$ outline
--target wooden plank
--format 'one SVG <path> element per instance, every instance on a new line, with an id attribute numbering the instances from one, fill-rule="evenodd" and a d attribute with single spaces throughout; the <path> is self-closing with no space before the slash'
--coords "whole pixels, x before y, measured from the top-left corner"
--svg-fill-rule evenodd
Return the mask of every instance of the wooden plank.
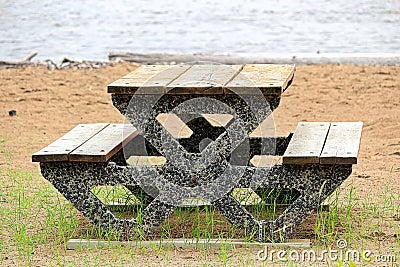
<path id="1" fill-rule="evenodd" d="M 149 166 L 150 164 L 149 160 L 147 156 L 138 156 L 138 157 L 137 165 L 135 166 Z"/>
<path id="2" fill-rule="evenodd" d="M 260 137 L 260 138 L 265 137 L 270 137 L 275 135 L 275 132 L 276 130 L 273 116 L 267 116 L 262 123 L 258 125 L 256 129 L 252 130 L 254 131 L 248 135 L 253 138 Z"/>
<path id="3" fill-rule="evenodd" d="M 238 74 L 242 67 L 242 65 L 193 65 L 191 68 L 167 86 L 167 93 L 174 94 L 223 94 L 223 90 L 224 86 Z"/>
<path id="4" fill-rule="evenodd" d="M 306 164 L 319 163 L 319 158 L 321 153 L 329 130 L 330 124 L 329 122 L 299 122 L 295 132 L 284 154 L 282 159 L 284 164 Z"/>
<path id="5" fill-rule="evenodd" d="M 131 156 L 127 159 L 126 160 L 127 164 L 133 166 L 137 166 L 137 163 L 139 159 L 139 156 Z"/>
<path id="6" fill-rule="evenodd" d="M 144 65 L 139 67 L 134 71 L 126 75 L 112 83 L 108 85 L 108 93 L 125 94 L 131 94 L 135 93 L 144 94 L 161 94 L 165 93 L 165 87 L 175 79 L 190 68 L 190 65 Z"/>
<path id="7" fill-rule="evenodd" d="M 127 161 L 128 164 L 132 166 L 142 166 L 157 165 L 161 165 L 165 164 L 166 160 L 166 158 L 162 156 L 138 156 L 134 155 L 136 156 L 131 156 Z"/>
<path id="8" fill-rule="evenodd" d="M 75 128 L 51 144 L 37 152 L 32 155 L 32 162 L 45 162 L 64 161 L 68 161 L 68 155 L 74 150 L 88 140 L 93 136 L 106 127 L 109 123 L 99 123 L 95 124 L 78 124 Z"/>
<path id="9" fill-rule="evenodd" d="M 162 156 L 149 156 L 148 159 L 150 165 L 162 165 L 166 163 L 166 158 Z"/>
<path id="10" fill-rule="evenodd" d="M 172 239 L 154 240 L 144 241 L 140 240 L 128 241 L 115 241 L 91 239 L 71 239 L 67 241 L 66 246 L 68 250 L 99 248 L 107 249 L 124 247 L 127 248 L 133 247 L 142 248 L 152 248 L 156 247 L 169 248 L 190 248 L 213 249 L 232 249 L 241 248 L 264 249 L 267 247 L 272 248 L 311 248 L 311 239 L 289 239 L 285 242 L 281 243 L 263 243 L 241 239 L 197 239 Z"/>
<path id="11" fill-rule="evenodd" d="M 293 65 L 264 64 L 263 64 L 247 64 L 237 76 L 231 81 L 226 85 L 225 92 L 227 94 L 231 94 L 235 92 L 239 92 L 242 94 L 254 94 L 257 88 L 265 95 L 280 95 L 290 84 L 294 76 L 295 66 Z"/>
<path id="12" fill-rule="evenodd" d="M 320 164 L 357 164 L 357 159 L 361 136 L 363 123 L 361 122 L 336 122 L 331 124 L 324 147 L 320 156 Z"/>
<path id="13" fill-rule="evenodd" d="M 280 162 L 282 158 L 281 156 L 267 155 L 254 155 L 250 161 L 251 164 L 256 167 L 270 167 Z"/>
<path id="14" fill-rule="evenodd" d="M 156 118 L 163 127 L 175 138 L 190 138 L 190 137 L 193 133 L 193 132 L 176 114 L 170 113 L 160 113 Z"/>
<path id="15" fill-rule="evenodd" d="M 88 162 L 107 162 L 117 151 L 121 149 L 123 145 L 131 140 L 139 134 L 139 132 L 136 128 L 129 124 L 109 124 L 108 126 L 80 146 L 71 153 L 69 155 L 69 161 Z"/>
<path id="16" fill-rule="evenodd" d="M 205 118 L 212 126 L 217 127 L 225 127 L 229 124 L 228 123 L 232 121 L 233 117 L 233 115 L 229 114 L 201 114 L 203 118 Z"/>

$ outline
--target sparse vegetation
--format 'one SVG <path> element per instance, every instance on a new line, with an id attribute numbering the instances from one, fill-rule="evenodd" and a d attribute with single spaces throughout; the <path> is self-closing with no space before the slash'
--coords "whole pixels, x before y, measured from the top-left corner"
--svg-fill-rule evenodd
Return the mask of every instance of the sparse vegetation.
<path id="1" fill-rule="evenodd" d="M 134 265 L 139 262 L 138 256 L 156 257 L 166 264 L 173 265 L 173 258 L 178 249 L 155 246 L 150 249 L 144 248 L 81 249 L 73 258 L 67 256 L 65 245 L 69 238 L 118 240 L 118 236 L 111 233 L 101 233 L 97 227 L 92 225 L 84 218 L 47 182 L 43 180 L 38 172 L 29 172 L 16 169 L 12 164 L 12 153 L 3 148 L 2 152 L 7 164 L 1 168 L 0 212 L 2 219 L 0 225 L 0 263 L 7 264 L 11 262 L 21 265 L 30 265 L 34 263 L 37 250 L 51 255 L 51 265 L 64 265 L 77 266 L 84 265 L 125 264 Z M 313 215 L 314 220 L 312 237 L 315 250 L 335 246 L 335 242 L 340 238 L 347 240 L 349 247 L 375 250 L 376 252 L 394 255 L 399 255 L 400 249 L 399 213 L 400 209 L 400 196 L 393 194 L 388 186 L 379 191 L 379 202 L 373 201 L 373 197 L 358 198 L 356 190 L 351 184 L 348 189 L 336 191 L 329 199 L 330 204 L 329 211 L 319 210 Z M 180 237 L 189 239 L 232 238 L 243 237 L 215 210 L 209 206 L 180 208 L 155 232 L 153 238 L 161 240 Z M 188 259 L 188 266 L 214 266 L 210 262 L 219 265 L 255 266 L 260 264 L 255 251 L 245 250 L 233 250 L 223 246 L 220 250 L 214 251 L 211 256 L 206 249 L 197 249 L 194 258 Z M 130 209 L 117 211 L 120 216 L 138 216 L 144 206 L 135 204 L 139 201 L 125 187 L 99 187 L 92 191 L 105 203 L 118 201 L 124 204 L 131 204 Z M 278 210 L 272 201 L 269 205 L 257 204 L 251 210 L 260 218 L 272 218 Z M 240 192 L 235 192 L 239 201 L 248 201 L 251 194 Z M 311 233 L 303 232 L 308 229 L 301 229 L 295 233 L 298 238 L 309 237 Z M 390 237 L 384 230 L 388 228 L 398 230 Z M 297 266 L 295 262 L 285 262 L 286 266 Z M 275 192 L 268 192 L 268 198 Z M 390 241 L 390 247 L 383 244 Z"/>

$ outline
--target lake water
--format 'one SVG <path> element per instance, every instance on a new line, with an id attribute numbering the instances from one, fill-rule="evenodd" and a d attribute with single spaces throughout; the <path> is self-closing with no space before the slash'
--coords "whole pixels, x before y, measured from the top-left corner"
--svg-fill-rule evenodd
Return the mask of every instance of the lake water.
<path id="1" fill-rule="evenodd" d="M 66 56 L 78 59 L 107 60 L 108 52 L 160 52 L 183 53 L 208 52 L 255 53 L 323 53 L 400 53 L 400 0 L 367 0 L 303 1 L 284 0 L 264 1 L 260 0 L 250 1 L 218 0 L 214 1 L 184 0 L 167 1 L 155 0 L 142 1 L 114 0 L 61 1 L 57 0 L 0 0 L 0 60 L 19 60 L 32 52 L 39 52 L 37 59 L 45 60 L 49 58 L 57 61 Z"/>

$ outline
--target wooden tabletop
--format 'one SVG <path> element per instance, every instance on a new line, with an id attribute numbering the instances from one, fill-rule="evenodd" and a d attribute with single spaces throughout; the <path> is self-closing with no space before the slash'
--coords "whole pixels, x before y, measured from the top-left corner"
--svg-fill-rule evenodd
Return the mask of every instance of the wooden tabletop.
<path id="1" fill-rule="evenodd" d="M 242 94 L 254 94 L 254 89 L 258 89 L 265 95 L 280 95 L 291 83 L 294 76 L 295 66 L 291 65 L 265 64 L 249 64 L 245 65 L 143 65 L 139 67 L 134 71 L 128 74 L 108 85 L 108 92 L 116 94 L 180 94 L 233 94 L 234 92 Z"/>

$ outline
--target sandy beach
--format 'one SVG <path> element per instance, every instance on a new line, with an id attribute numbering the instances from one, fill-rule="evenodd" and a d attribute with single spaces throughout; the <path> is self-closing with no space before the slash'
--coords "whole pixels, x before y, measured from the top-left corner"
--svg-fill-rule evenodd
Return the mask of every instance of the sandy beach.
<path id="1" fill-rule="evenodd" d="M 388 190 L 395 197 L 393 205 L 399 207 L 400 201 L 400 67 L 390 66 L 313 65 L 297 66 L 293 84 L 283 95 L 281 104 L 273 114 L 277 135 L 286 135 L 294 131 L 299 121 L 364 121 L 358 164 L 354 168 L 352 174 L 341 187 L 342 196 L 346 196 L 349 190 L 355 190 L 360 203 L 367 198 L 372 203 L 382 204 L 381 192 Z M 135 69 L 135 64 L 117 64 L 116 65 L 93 70 L 49 70 L 43 67 L 34 67 L 10 69 L 0 69 L 0 139 L 4 150 L 11 153 L 12 163 L 10 167 L 14 170 L 23 170 L 33 173 L 32 182 L 41 185 L 49 183 L 39 175 L 39 165 L 31 162 L 31 154 L 55 140 L 79 123 L 93 123 L 97 122 L 124 123 L 124 119 L 111 103 L 111 97 L 106 91 L 107 84 Z M 365 238 L 383 251 L 399 248 L 400 219 L 394 215 L 384 219 L 378 234 L 365 233 L 373 239 Z M 39 246 L 33 258 L 33 265 L 47 265 L 51 262 L 56 262 L 54 252 L 47 252 L 49 247 L 60 244 L 51 239 L 48 244 Z M 175 250 L 172 265 L 187 263 L 187 251 Z M 60 252 L 67 259 L 77 258 L 79 263 L 88 252 L 69 252 Z M 0 157 L 0 169 L 5 170 L 9 165 L 9 157 L 2 153 Z M 193 250 L 190 257 L 194 262 L 199 259 L 204 260 L 204 254 Z M 6 267 L 19 261 L 10 256 L 2 262 Z M 9 184 L 3 171 L 0 179 L 3 185 Z M 138 263 L 148 263 L 148 257 L 143 256 L 143 260 L 138 259 Z M 16 116 L 9 116 L 8 111 L 13 109 L 17 111 Z M 4 242 L 8 242 L 7 233 L 1 237 Z M 49 263 L 45 261 L 47 253 L 51 254 Z M 362 209 L 362 205 L 352 211 L 357 213 Z M 155 262 L 162 263 L 165 259 L 160 258 Z M 341 197 L 340 201 L 346 202 L 346 198 Z M 210 260 L 218 260 L 216 256 Z M 9 254 L 16 256 L 17 252 Z M 64 251 L 61 247 L 56 250 Z"/>

